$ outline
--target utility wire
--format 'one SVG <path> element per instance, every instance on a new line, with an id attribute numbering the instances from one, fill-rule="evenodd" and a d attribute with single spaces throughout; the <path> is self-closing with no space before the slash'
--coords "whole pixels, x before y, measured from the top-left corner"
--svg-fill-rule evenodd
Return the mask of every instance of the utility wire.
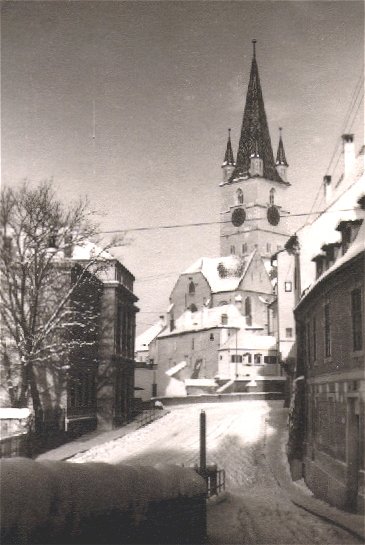
<path id="1" fill-rule="evenodd" d="M 147 231 L 164 230 L 183 228 L 190 227 L 198 227 L 215 225 L 224 224 L 231 224 L 231 219 L 226 221 L 220 221 L 202 222 L 179 224 L 173 224 L 167 225 L 142 227 L 119 229 L 104 231 L 99 231 L 100 234 L 113 234 L 115 233 Z M 304 217 L 312 215 L 321 214 L 324 212 L 329 213 L 351 211 L 356 210 L 353 208 L 347 208 L 349 209 L 333 210 L 320 210 L 308 212 L 298 213 L 294 214 L 280 215 L 280 217 L 289 219 L 293 217 Z M 251 218 L 246 219 L 245 222 L 259 221 L 267 219 L 265 215 L 261 217 Z"/>

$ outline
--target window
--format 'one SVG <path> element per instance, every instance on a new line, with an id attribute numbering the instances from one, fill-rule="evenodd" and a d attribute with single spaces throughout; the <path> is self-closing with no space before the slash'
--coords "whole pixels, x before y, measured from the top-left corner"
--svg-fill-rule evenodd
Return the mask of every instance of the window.
<path id="1" fill-rule="evenodd" d="M 221 324 L 223 325 L 227 325 L 228 321 L 228 317 L 227 314 L 222 314 L 221 317 Z"/>
<path id="2" fill-rule="evenodd" d="M 252 324 L 252 316 L 251 299 L 250 297 L 246 297 L 245 302 L 245 312 L 247 326 Z"/>
<path id="3" fill-rule="evenodd" d="M 313 349 L 313 361 L 316 361 L 317 357 L 317 341 L 316 322 L 316 317 L 313 317 L 312 326 L 312 331 Z"/>
<path id="4" fill-rule="evenodd" d="M 233 256 L 235 253 L 235 246 L 233 245 L 232 244 L 230 248 L 230 252 Z"/>
<path id="5" fill-rule="evenodd" d="M 269 202 L 272 206 L 274 204 L 275 200 L 275 190 L 273 187 L 270 191 L 269 196 Z"/>
<path id="6" fill-rule="evenodd" d="M 258 353 L 260 354 L 254 354 L 254 364 L 256 365 L 260 365 L 261 363 L 262 358 L 262 354 Z"/>
<path id="7" fill-rule="evenodd" d="M 192 313 L 193 313 L 197 312 L 197 308 L 195 304 L 191 304 L 189 308 Z"/>
<path id="8" fill-rule="evenodd" d="M 351 309 L 352 321 L 353 343 L 353 350 L 355 351 L 362 350 L 362 304 L 361 289 L 357 288 L 351 292 Z"/>
<path id="9" fill-rule="evenodd" d="M 285 332 L 287 338 L 291 338 L 293 335 L 293 329 L 291 328 L 287 328 L 286 327 Z"/>
<path id="10" fill-rule="evenodd" d="M 195 346 L 195 342 L 194 338 L 192 338 L 191 343 L 191 349 L 194 350 Z"/>
<path id="11" fill-rule="evenodd" d="M 170 329 L 171 331 L 175 329 L 174 317 L 175 316 L 171 315 L 170 320 Z"/>
<path id="12" fill-rule="evenodd" d="M 247 247 L 247 243 L 244 243 L 242 246 L 242 254 L 246 254 L 248 249 Z"/>
<path id="13" fill-rule="evenodd" d="M 285 292 L 291 292 L 292 290 L 292 282 L 285 282 L 284 284 Z"/>
<path id="14" fill-rule="evenodd" d="M 306 327 L 306 336 L 307 346 L 306 350 L 307 354 L 307 363 L 310 363 L 311 361 L 311 341 L 310 324 L 311 323 L 307 322 Z"/>
<path id="15" fill-rule="evenodd" d="M 241 189 L 238 189 L 236 193 L 237 200 L 237 204 L 243 204 L 244 200 L 244 198 L 243 193 Z"/>
<path id="16" fill-rule="evenodd" d="M 193 281 L 190 281 L 189 286 L 189 293 L 190 295 L 195 294 L 195 285 Z"/>
<path id="17" fill-rule="evenodd" d="M 272 364 L 276 364 L 277 362 L 277 357 L 275 356 L 271 356 L 267 355 L 269 356 L 264 356 L 264 363 Z"/>
<path id="18" fill-rule="evenodd" d="M 330 305 L 328 302 L 324 307 L 324 325 L 325 347 L 325 356 L 327 357 L 331 356 L 331 333 L 330 312 Z"/>
<path id="19" fill-rule="evenodd" d="M 231 362 L 236 363 L 242 363 L 242 355 L 231 355 Z"/>
<path id="20" fill-rule="evenodd" d="M 271 244 L 269 243 L 266 244 L 266 249 L 267 253 L 271 253 Z"/>
<path id="21" fill-rule="evenodd" d="M 212 332 L 210 335 L 210 340 L 213 341 L 214 339 L 214 335 Z"/>

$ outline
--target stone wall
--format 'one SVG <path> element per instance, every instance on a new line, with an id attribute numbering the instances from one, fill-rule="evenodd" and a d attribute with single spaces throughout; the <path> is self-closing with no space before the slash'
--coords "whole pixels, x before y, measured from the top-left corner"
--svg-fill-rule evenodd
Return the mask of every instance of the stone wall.
<path id="1" fill-rule="evenodd" d="M 34 545 L 39 544 L 56 545 L 80 544 L 95 545 L 151 544 L 162 545 L 203 543 L 206 535 L 206 482 L 194 470 L 177 466 L 141 467 L 136 468 L 120 464 L 112 465 L 99 463 L 83 464 L 44 461 L 40 462 L 20 458 L 1 461 L 1 490 L 6 501 L 1 502 L 1 544 Z"/>

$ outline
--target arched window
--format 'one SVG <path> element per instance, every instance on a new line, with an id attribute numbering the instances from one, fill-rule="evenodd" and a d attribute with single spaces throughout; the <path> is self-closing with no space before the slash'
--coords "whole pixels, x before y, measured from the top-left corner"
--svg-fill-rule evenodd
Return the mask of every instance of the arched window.
<path id="1" fill-rule="evenodd" d="M 275 200 L 275 190 L 273 187 L 270 191 L 269 196 L 269 202 L 272 206 L 274 204 Z"/>
<path id="2" fill-rule="evenodd" d="M 238 189 L 236 193 L 237 200 L 237 204 L 243 204 L 244 200 L 244 198 L 243 191 L 240 189 Z"/>
<path id="3" fill-rule="evenodd" d="M 252 312 L 251 303 L 251 299 L 250 297 L 246 297 L 245 302 L 245 313 L 247 325 L 251 325 L 252 323 Z"/>
<path id="4" fill-rule="evenodd" d="M 195 285 L 193 281 L 192 280 L 189 284 L 189 294 L 194 294 L 195 292 Z"/>

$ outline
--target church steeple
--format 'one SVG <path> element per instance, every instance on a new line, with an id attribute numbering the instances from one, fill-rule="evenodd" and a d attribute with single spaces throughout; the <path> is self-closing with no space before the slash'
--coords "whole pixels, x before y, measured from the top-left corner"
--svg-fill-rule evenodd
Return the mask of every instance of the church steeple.
<path id="1" fill-rule="evenodd" d="M 260 151 L 260 155 L 263 163 L 263 177 L 270 180 L 285 183 L 280 176 L 276 168 L 272 148 L 268 125 L 266 116 L 257 63 L 256 58 L 256 40 L 252 40 L 253 46 L 253 55 L 251 67 L 250 78 L 247 93 L 237 157 L 236 166 L 230 179 L 231 182 L 235 179 L 248 177 L 250 172 L 251 158 L 255 153 L 257 146 Z"/>
<path id="2" fill-rule="evenodd" d="M 286 159 L 283 142 L 282 139 L 282 129 L 280 126 L 279 131 L 279 141 L 276 159 L 276 168 L 279 175 L 282 179 L 282 180 L 286 182 L 287 180 L 287 167 L 289 166 Z"/>
<path id="3" fill-rule="evenodd" d="M 230 135 L 231 129 L 228 129 L 228 137 L 226 149 L 224 159 L 222 166 L 223 172 L 223 183 L 227 183 L 233 172 L 235 165 L 234 157 L 232 148 L 231 139 Z"/>

